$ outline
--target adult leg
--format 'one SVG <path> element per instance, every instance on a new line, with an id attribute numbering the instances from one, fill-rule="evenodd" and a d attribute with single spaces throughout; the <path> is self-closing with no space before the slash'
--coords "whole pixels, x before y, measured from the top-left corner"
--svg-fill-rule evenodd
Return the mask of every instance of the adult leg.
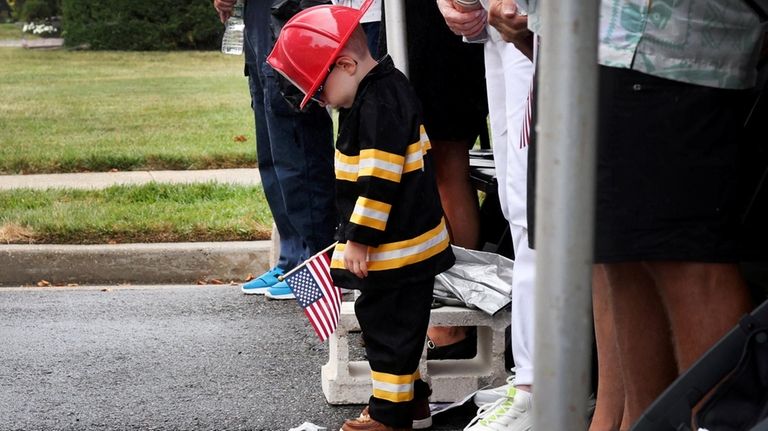
<path id="1" fill-rule="evenodd" d="M 615 431 L 621 429 L 625 401 L 623 380 L 621 374 L 618 345 L 609 295 L 609 288 L 605 270 L 601 264 L 594 265 L 592 286 L 594 322 L 598 361 L 598 382 L 596 406 L 589 431 Z"/>
<path id="2" fill-rule="evenodd" d="M 294 266 L 331 243 L 336 220 L 333 199 L 333 157 L 332 126 L 330 118 L 324 109 L 313 105 L 305 112 L 297 112 L 281 96 L 274 71 L 265 63 L 262 67 L 265 78 L 266 117 L 273 165 L 283 205 L 278 211 L 288 222 L 278 228 L 281 238 L 281 259 L 284 255 L 290 266 Z"/>
<path id="3" fill-rule="evenodd" d="M 516 376 L 515 381 L 518 388 L 530 391 L 533 380 L 533 329 L 535 254 L 528 246 L 526 204 L 527 148 L 520 146 L 524 111 L 533 72 L 533 64 L 513 46 L 496 37 L 495 30 L 491 30 L 491 38 L 485 45 L 485 61 L 491 131 L 501 207 L 509 223 L 515 257 L 511 315 L 512 349 L 515 360 Z"/>
<path id="4" fill-rule="evenodd" d="M 515 387 L 531 392 L 533 383 L 534 363 L 534 326 L 535 318 L 534 313 L 535 303 L 535 253 L 528 245 L 527 229 L 511 226 L 513 244 L 515 252 L 515 266 L 513 270 L 513 281 L 511 319 L 511 345 L 515 366 Z"/>
<path id="5" fill-rule="evenodd" d="M 276 90 L 274 71 L 265 64 L 265 58 L 271 48 L 273 40 L 269 23 L 270 2 L 249 2 L 245 9 L 245 51 L 257 133 L 257 150 L 260 173 L 266 197 L 280 236 L 280 256 L 278 262 L 280 268 L 289 269 L 308 256 L 311 249 L 328 245 L 335 221 L 331 212 L 327 208 L 333 209 L 332 198 L 332 147 L 330 119 L 320 124 L 306 124 L 307 130 L 300 130 L 306 125 L 300 121 L 281 121 L 280 112 L 291 110 Z M 322 135 L 331 148 L 324 150 L 331 156 L 314 158 L 304 152 L 304 143 L 307 135 Z M 294 189 L 307 185 L 307 191 L 303 194 L 294 194 Z M 317 197 L 316 188 L 323 188 L 325 198 Z M 306 233 L 314 227 L 313 223 L 320 226 L 314 235 Z M 305 208 L 296 214 L 296 201 Z M 318 151 L 322 151 L 324 146 L 317 144 Z M 318 179 L 312 178 L 317 173 Z"/>
<path id="6" fill-rule="evenodd" d="M 255 119 L 257 156 L 260 177 L 265 196 L 281 239 L 280 254 L 277 265 L 284 270 L 292 268 L 298 260 L 293 249 L 291 238 L 296 238 L 295 231 L 284 209 L 285 205 L 282 192 L 280 188 L 271 149 L 271 144 L 268 131 L 263 85 L 264 79 L 260 66 L 255 64 L 248 64 L 249 78 L 249 83 Z"/>
<path id="7" fill-rule="evenodd" d="M 521 430 L 530 430 L 534 363 L 533 356 L 534 332 L 535 254 L 528 244 L 526 204 L 527 148 L 520 145 L 523 114 L 533 71 L 532 63 L 511 45 L 495 37 L 495 30 L 491 30 L 491 39 L 485 45 L 485 59 L 491 131 L 501 205 L 505 216 L 509 223 L 515 257 L 513 272 L 511 322 L 511 346 L 515 363 L 515 389 L 507 388 L 504 397 L 494 409 L 481 413 L 469 429 L 474 430 L 508 429 Z"/>
<path id="8" fill-rule="evenodd" d="M 751 310 L 752 306 L 748 288 L 737 266 L 733 264 L 699 263 L 690 262 L 654 262 L 648 264 L 659 288 L 668 313 L 672 331 L 672 337 L 679 373 L 684 371 L 733 327 L 743 315 Z"/>
<path id="9" fill-rule="evenodd" d="M 501 136 L 494 141 L 506 146 L 507 155 L 504 176 L 499 178 L 499 185 L 505 189 L 505 201 L 501 204 L 507 209 L 506 216 L 509 223 L 515 257 L 515 265 L 513 269 L 513 282 L 511 326 L 511 344 L 516 370 L 515 387 L 530 392 L 533 384 L 534 361 L 533 354 L 534 335 L 535 267 L 535 252 L 529 247 L 526 210 L 527 152 L 527 147 L 521 145 L 523 119 L 533 73 L 533 63 L 511 44 L 499 39 L 497 48 L 500 52 L 504 77 L 503 87 L 495 91 L 496 84 L 488 80 L 489 94 L 501 91 L 504 98 L 504 107 L 499 107 L 496 100 L 489 96 L 489 111 L 493 113 L 499 111 L 505 121 Z"/>
<path id="10" fill-rule="evenodd" d="M 639 262 L 604 264 L 608 285 L 608 296 L 613 313 L 616 338 L 618 342 L 618 353 L 625 390 L 625 420 L 623 426 L 631 426 L 651 403 L 677 376 L 677 369 L 670 339 L 669 322 L 654 281 L 645 266 Z"/>
<path id="11" fill-rule="evenodd" d="M 436 141 L 432 140 L 432 154 L 434 162 L 436 179 L 442 204 L 451 235 L 452 243 L 459 246 L 472 249 L 477 248 L 479 239 L 479 211 L 476 193 L 471 184 L 469 174 L 469 142 L 449 141 Z"/>
<path id="12" fill-rule="evenodd" d="M 469 158 L 467 142 L 436 141 L 432 140 L 432 154 L 434 162 L 436 180 L 445 217 L 452 243 L 461 247 L 472 249 L 476 249 L 479 241 L 479 211 L 477 195 L 471 184 L 469 177 Z M 428 335 L 434 345 L 441 347 L 460 342 L 467 337 L 468 327 L 448 327 L 434 326 L 429 328 Z"/>

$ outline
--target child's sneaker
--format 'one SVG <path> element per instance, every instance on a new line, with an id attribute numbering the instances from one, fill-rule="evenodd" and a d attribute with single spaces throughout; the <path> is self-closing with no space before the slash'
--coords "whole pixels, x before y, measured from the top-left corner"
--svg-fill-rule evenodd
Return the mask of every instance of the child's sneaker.
<path id="1" fill-rule="evenodd" d="M 428 398 L 424 398 L 415 401 L 412 423 L 412 429 L 417 430 L 426 429 L 431 427 L 433 423 Z M 365 417 L 369 417 L 369 408 L 367 405 L 361 413 L 358 419 Z"/>
<path id="2" fill-rule="evenodd" d="M 260 276 L 241 285 L 241 291 L 245 294 L 258 294 L 262 295 L 266 293 L 268 289 L 278 283 L 279 281 L 277 277 L 283 274 L 284 270 L 276 266 L 275 266 Z"/>
<path id="3" fill-rule="evenodd" d="M 290 287 L 285 281 L 281 281 L 267 289 L 265 296 L 270 299 L 283 300 L 291 300 L 295 299 L 295 295 Z"/>
<path id="4" fill-rule="evenodd" d="M 466 431 L 530 431 L 532 428 L 532 419 L 531 415 L 532 403 L 532 395 L 525 391 L 517 391 L 514 387 L 510 387 L 505 397 L 501 398 L 492 404 L 488 404 L 480 408 L 477 415 L 464 429 Z"/>

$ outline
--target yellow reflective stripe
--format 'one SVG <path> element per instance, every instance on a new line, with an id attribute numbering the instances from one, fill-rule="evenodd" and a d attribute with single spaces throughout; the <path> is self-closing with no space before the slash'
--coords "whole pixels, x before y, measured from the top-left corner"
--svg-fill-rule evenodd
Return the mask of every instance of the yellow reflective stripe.
<path id="1" fill-rule="evenodd" d="M 399 384 L 412 383 L 416 380 L 420 379 L 420 373 L 418 370 L 411 374 L 399 375 L 375 371 L 371 370 L 371 376 L 372 380 L 382 382 L 394 384 Z"/>
<path id="2" fill-rule="evenodd" d="M 368 263 L 368 271 L 376 271 L 400 268 L 426 260 L 436 255 L 449 246 L 449 239 L 444 220 L 442 219 L 436 227 L 425 233 L 409 240 L 383 244 L 375 248 L 369 248 Z M 335 248 L 332 258 L 331 267 L 340 269 L 344 268 L 343 258 L 344 244 L 339 243 Z"/>
<path id="3" fill-rule="evenodd" d="M 362 197 L 358 197 L 356 204 L 350 219 L 351 222 L 359 225 L 366 226 L 382 231 L 385 230 L 391 208 L 390 204 Z"/>
<path id="4" fill-rule="evenodd" d="M 335 176 L 337 180 L 341 180 L 355 182 L 357 181 L 357 174 L 355 173 L 351 173 L 343 171 L 337 169 L 336 171 L 335 169 Z"/>
<path id="5" fill-rule="evenodd" d="M 340 180 L 353 181 L 357 181 L 358 173 L 359 156 L 349 156 L 345 155 L 338 150 L 336 150 L 335 155 L 334 169 L 336 178 Z"/>
<path id="6" fill-rule="evenodd" d="M 423 147 L 423 143 L 420 141 L 413 144 L 409 145 L 406 149 L 405 163 L 404 164 L 403 173 L 406 173 L 422 169 L 424 165 L 423 160 L 423 156 L 424 152 Z"/>
<path id="7" fill-rule="evenodd" d="M 364 197 L 359 197 L 356 202 L 355 210 L 361 209 L 366 209 L 384 213 L 388 215 L 391 209 L 392 205 L 384 202 L 379 201 Z"/>
<path id="8" fill-rule="evenodd" d="M 345 269 L 343 258 L 344 250 L 346 245 L 342 243 L 337 243 L 334 248 L 334 250 L 331 256 L 331 263 L 330 267 L 337 269 Z M 370 246 L 369 249 L 370 251 Z"/>
<path id="9" fill-rule="evenodd" d="M 408 402 L 413 400 L 414 396 L 413 391 L 407 392 L 392 392 L 386 391 L 381 389 L 373 388 L 372 393 L 373 397 L 397 403 L 398 402 Z"/>
<path id="10" fill-rule="evenodd" d="M 422 124 L 420 127 L 420 142 L 421 142 L 424 149 L 425 154 L 427 150 L 431 149 L 431 144 L 425 128 Z"/>
<path id="11" fill-rule="evenodd" d="M 415 380 L 419 379 L 420 375 L 418 371 L 408 375 L 398 375 L 373 371 L 371 372 L 372 382 L 372 393 L 374 397 L 394 402 L 404 402 L 411 401 L 414 396 L 414 384 Z"/>
<path id="12" fill-rule="evenodd" d="M 350 220 L 353 223 L 363 226 L 369 227 L 383 232 L 386 228 L 386 221 L 382 221 L 374 218 L 364 216 L 357 214 L 353 214 Z"/>
<path id="13" fill-rule="evenodd" d="M 403 156 L 376 149 L 365 149 L 360 152 L 359 169 L 359 176 L 371 176 L 389 180 L 395 182 L 399 183 L 403 169 L 404 158 Z"/>
<path id="14" fill-rule="evenodd" d="M 359 162 L 359 156 L 350 156 L 346 155 L 337 149 L 335 152 L 335 159 L 340 162 L 345 164 L 352 165 L 357 165 Z"/>

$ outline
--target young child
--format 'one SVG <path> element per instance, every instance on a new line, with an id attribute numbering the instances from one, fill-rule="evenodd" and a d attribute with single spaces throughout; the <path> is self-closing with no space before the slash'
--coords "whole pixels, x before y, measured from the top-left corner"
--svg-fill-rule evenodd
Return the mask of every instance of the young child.
<path id="1" fill-rule="evenodd" d="M 428 407 L 429 386 L 419 378 L 418 366 L 426 336 L 435 275 L 449 268 L 454 262 L 429 155 L 430 144 L 422 126 L 419 104 L 406 77 L 395 68 L 391 58 L 385 57 L 377 63 L 368 52 L 365 35 L 358 22 L 370 5 L 369 0 L 359 10 L 338 6 L 318 6 L 299 13 L 285 25 L 267 62 L 306 94 L 301 107 L 313 99 L 322 105 L 340 109 L 335 161 L 336 200 L 341 219 L 336 234 L 339 243 L 334 250 L 331 265 L 334 282 L 341 287 L 359 289 L 361 293 L 355 304 L 355 311 L 362 330 L 368 360 L 372 370 L 372 394 L 368 406 L 359 417 L 345 422 L 341 431 L 411 430 L 431 425 Z"/>

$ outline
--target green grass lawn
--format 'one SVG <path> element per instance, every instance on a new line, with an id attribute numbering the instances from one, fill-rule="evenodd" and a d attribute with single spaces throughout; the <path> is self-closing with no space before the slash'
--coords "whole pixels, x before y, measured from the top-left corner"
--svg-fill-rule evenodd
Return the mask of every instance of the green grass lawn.
<path id="1" fill-rule="evenodd" d="M 243 75 L 243 57 L 227 56 L 215 52 L 100 52 L 57 50 L 53 51 L 0 48 L 0 174 L 125 170 L 190 169 L 255 166 L 255 142 L 253 120 L 246 79 Z M 237 142 L 239 136 L 246 137 L 244 142 Z M 1 27 L 5 35 L 9 24 Z"/>
<path id="2" fill-rule="evenodd" d="M 102 190 L 20 190 L 0 192 L 0 243 L 28 243 L 73 244 L 155 242 L 257 240 L 270 238 L 272 219 L 260 187 L 214 184 L 172 185 L 151 183 L 143 186 L 115 186 Z"/>
<path id="3" fill-rule="evenodd" d="M 22 23 L 2 23 L 0 26 L 0 40 L 5 39 L 20 39 L 24 38 L 28 39 L 37 38 L 39 37 L 29 34 L 24 34 L 22 31 Z"/>

